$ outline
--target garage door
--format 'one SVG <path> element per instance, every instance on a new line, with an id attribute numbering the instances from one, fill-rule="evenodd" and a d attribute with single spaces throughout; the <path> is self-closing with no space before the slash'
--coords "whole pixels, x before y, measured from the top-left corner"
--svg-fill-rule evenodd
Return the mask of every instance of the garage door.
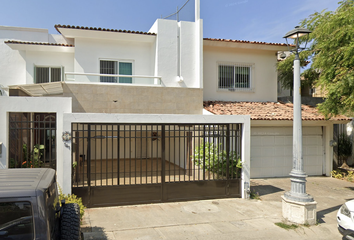
<path id="1" fill-rule="evenodd" d="M 282 177 L 289 176 L 289 174 L 292 169 L 292 127 L 251 127 L 251 178 L 274 177 Z M 304 169 L 307 175 L 322 175 L 323 173 L 324 150 L 323 146 L 322 127 L 303 127 L 303 149 Z"/>

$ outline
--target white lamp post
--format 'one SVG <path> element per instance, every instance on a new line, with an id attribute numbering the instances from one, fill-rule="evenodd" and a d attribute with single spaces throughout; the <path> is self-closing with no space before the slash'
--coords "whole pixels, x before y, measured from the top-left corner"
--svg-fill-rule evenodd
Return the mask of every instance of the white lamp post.
<path id="1" fill-rule="evenodd" d="M 307 175 L 304 171 L 302 144 L 302 132 L 301 97 L 300 70 L 300 63 L 299 52 L 305 48 L 300 48 L 299 38 L 308 35 L 311 31 L 297 26 L 295 29 L 287 33 L 284 38 L 290 38 L 295 40 L 295 49 L 291 50 L 295 53 L 294 66 L 293 105 L 293 167 L 290 173 L 291 179 L 291 190 L 283 195 L 283 217 L 292 222 L 303 224 L 316 224 L 316 206 L 317 204 L 311 196 L 306 193 L 306 179 Z M 305 47 L 306 47 L 308 37 L 306 40 Z"/>

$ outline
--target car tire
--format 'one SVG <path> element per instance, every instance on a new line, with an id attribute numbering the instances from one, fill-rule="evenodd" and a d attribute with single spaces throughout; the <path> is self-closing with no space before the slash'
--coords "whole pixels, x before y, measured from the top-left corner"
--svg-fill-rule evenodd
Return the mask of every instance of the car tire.
<path id="1" fill-rule="evenodd" d="M 61 240 L 79 240 L 81 239 L 80 228 L 80 209 L 79 204 L 75 203 L 64 204 L 61 216 L 61 222 L 60 227 L 61 225 Z"/>

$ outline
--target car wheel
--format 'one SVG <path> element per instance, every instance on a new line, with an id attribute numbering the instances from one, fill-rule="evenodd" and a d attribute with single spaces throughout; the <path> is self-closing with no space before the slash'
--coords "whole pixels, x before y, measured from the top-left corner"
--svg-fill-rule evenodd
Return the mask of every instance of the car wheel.
<path id="1" fill-rule="evenodd" d="M 70 203 L 64 205 L 61 217 L 61 240 L 79 240 L 81 239 L 80 228 L 80 208 L 78 204 L 76 203 Z"/>

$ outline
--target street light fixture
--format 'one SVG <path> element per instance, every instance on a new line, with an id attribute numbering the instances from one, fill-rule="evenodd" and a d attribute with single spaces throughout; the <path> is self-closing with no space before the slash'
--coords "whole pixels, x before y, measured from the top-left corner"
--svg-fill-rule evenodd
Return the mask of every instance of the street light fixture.
<path id="1" fill-rule="evenodd" d="M 294 64 L 294 78 L 293 111 L 293 167 L 290 173 L 291 179 L 291 190 L 283 195 L 283 216 L 290 221 L 302 224 L 308 223 L 309 224 L 316 223 L 316 203 L 313 198 L 313 197 L 306 193 L 306 178 L 307 176 L 304 170 L 302 143 L 302 128 L 301 105 L 301 95 L 300 72 L 300 63 L 299 52 L 305 49 L 308 41 L 308 36 L 312 31 L 297 26 L 295 29 L 287 33 L 284 37 L 288 43 L 287 37 L 295 40 L 295 49 L 291 50 L 295 55 Z M 305 43 L 305 47 L 301 49 L 299 38 L 303 37 L 307 36 Z M 310 219 L 307 219 L 309 215 Z M 314 217 L 314 221 L 311 217 Z"/>

